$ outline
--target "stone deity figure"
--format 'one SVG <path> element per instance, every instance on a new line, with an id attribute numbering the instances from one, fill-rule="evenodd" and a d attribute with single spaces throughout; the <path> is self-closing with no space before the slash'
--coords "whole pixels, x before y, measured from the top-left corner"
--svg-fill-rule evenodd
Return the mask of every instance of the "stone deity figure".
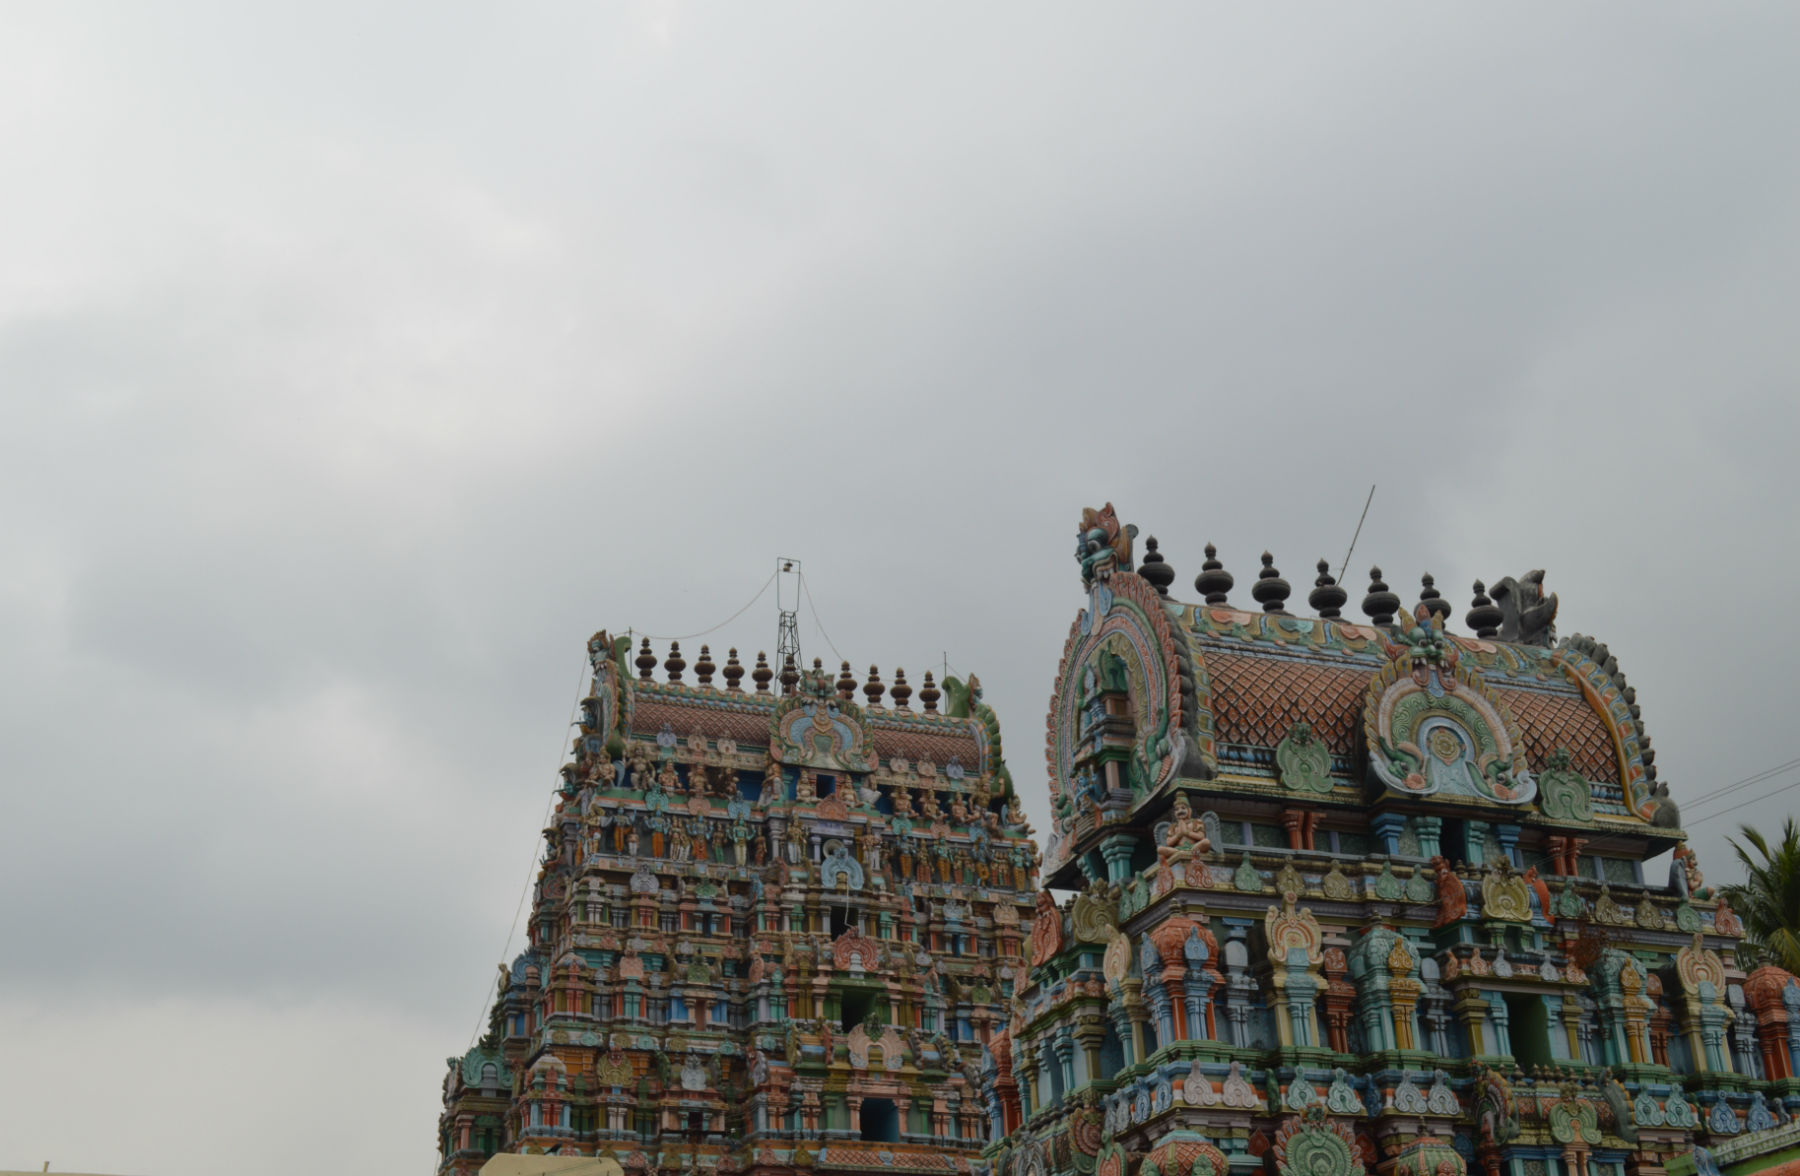
<path id="1" fill-rule="evenodd" d="M 629 771 L 629 785 L 638 790 L 646 790 L 654 773 L 651 762 L 647 745 L 643 743 L 633 743 L 628 751 L 627 760 Z"/>
<path id="2" fill-rule="evenodd" d="M 938 802 L 935 790 L 928 788 L 922 788 L 921 792 L 922 810 L 923 815 L 930 820 L 935 821 L 941 819 L 944 814 Z"/>
<path id="3" fill-rule="evenodd" d="M 1211 847 L 1202 821 L 1193 816 L 1190 804 L 1185 796 L 1178 795 L 1174 802 L 1171 823 L 1162 845 L 1157 847 L 1158 860 L 1166 870 L 1173 862 L 1185 860 L 1195 855 L 1209 853 Z"/>
<path id="4" fill-rule="evenodd" d="M 786 831 L 787 853 L 790 864 L 798 866 L 803 864 L 807 856 L 808 835 L 804 826 L 799 820 L 790 820 Z"/>
<path id="5" fill-rule="evenodd" d="M 694 821 L 692 829 L 692 843 L 694 860 L 708 862 L 712 860 L 711 834 L 710 821 L 701 818 Z"/>
<path id="6" fill-rule="evenodd" d="M 950 801 L 949 810 L 955 823 L 959 825 L 967 825 L 969 817 L 969 809 L 960 792 L 952 792 Z"/>
<path id="7" fill-rule="evenodd" d="M 672 760 L 665 761 L 658 775 L 658 780 L 664 792 L 672 796 L 680 795 L 682 791 L 682 785 L 679 774 Z"/>
<path id="8" fill-rule="evenodd" d="M 639 854 L 640 838 L 634 822 L 627 827 L 625 842 L 627 855 L 636 858 Z"/>
<path id="9" fill-rule="evenodd" d="M 739 774 L 736 769 L 727 767 L 718 772 L 716 778 L 716 793 L 722 798 L 729 799 L 737 794 L 739 783 Z"/>
<path id="10" fill-rule="evenodd" d="M 689 836 L 680 823 L 676 822 L 670 836 L 672 858 L 676 861 L 688 861 L 691 850 L 691 844 Z"/>
<path id="11" fill-rule="evenodd" d="M 880 869 L 879 850 L 879 838 L 871 826 L 866 825 L 856 830 L 855 839 L 859 857 L 870 871 L 876 871 Z"/>
<path id="12" fill-rule="evenodd" d="M 809 770 L 802 770 L 797 781 L 795 796 L 797 803 L 811 803 L 817 799 L 815 774 Z"/>
<path id="13" fill-rule="evenodd" d="M 768 858 L 768 840 L 761 826 L 758 826 L 752 840 L 752 851 L 754 863 L 759 866 L 766 865 Z"/>
<path id="14" fill-rule="evenodd" d="M 742 867 L 746 864 L 748 837 L 748 827 L 744 821 L 740 820 L 733 823 L 731 833 L 732 847 L 736 865 Z"/>
<path id="15" fill-rule="evenodd" d="M 914 810 L 910 793 L 904 785 L 900 785 L 895 788 L 893 795 L 893 808 L 895 816 L 910 816 Z"/>

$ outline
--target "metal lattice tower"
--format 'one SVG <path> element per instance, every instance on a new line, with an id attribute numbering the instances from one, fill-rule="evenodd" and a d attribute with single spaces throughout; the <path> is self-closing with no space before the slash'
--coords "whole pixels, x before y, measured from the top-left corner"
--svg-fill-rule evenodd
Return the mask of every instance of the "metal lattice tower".
<path id="1" fill-rule="evenodd" d="M 797 608 L 800 596 L 801 560 L 778 556 L 776 582 L 779 617 L 775 659 L 774 663 L 777 674 L 786 664 L 786 658 L 791 655 L 796 668 L 802 667 L 797 621 Z"/>

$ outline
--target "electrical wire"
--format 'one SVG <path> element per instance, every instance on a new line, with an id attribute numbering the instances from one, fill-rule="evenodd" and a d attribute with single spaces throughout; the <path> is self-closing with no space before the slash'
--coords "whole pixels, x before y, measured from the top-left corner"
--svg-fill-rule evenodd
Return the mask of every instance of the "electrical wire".
<path id="1" fill-rule="evenodd" d="M 1800 764 L 1800 756 L 1785 762 L 1752 774 L 1686 802 L 1690 806 L 1699 806 L 1762 781 Z M 1800 787 L 1800 780 L 1772 791 L 1684 823 L 1684 832 L 1717 817 L 1762 801 L 1796 787 Z M 1610 834 L 1586 843 L 1583 851 L 1591 853 L 1598 848 L 1615 845 L 1642 835 L 1634 832 Z M 1533 860 L 1530 864 L 1542 866 L 1551 862 L 1552 858 L 1547 855 Z"/>
<path id="2" fill-rule="evenodd" d="M 1689 807 L 1697 807 L 1711 802 L 1724 796 L 1768 779 L 1796 766 L 1800 766 L 1800 758 L 1795 758 L 1784 763 L 1755 774 L 1742 780 L 1709 793 L 1689 803 Z"/>
<path id="3" fill-rule="evenodd" d="M 632 632 L 632 635 L 658 641 L 668 640 L 675 641 L 687 640 L 708 635 L 732 623 L 760 599 L 775 581 L 779 572 L 772 574 L 752 598 L 729 617 L 712 627 L 693 633 L 682 635 L 660 635 Z"/>
<path id="4" fill-rule="evenodd" d="M 1708 814 L 1688 823 L 1686 828 L 1691 829 L 1698 825 L 1742 808 L 1759 803 L 1772 797 L 1800 787 L 1800 780 L 1796 780 L 1770 792 L 1739 803 L 1714 813 Z"/>
<path id="5" fill-rule="evenodd" d="M 528 897 L 537 865 L 537 851 L 534 844 L 531 860 L 509 932 L 498 963 L 505 968 L 507 957 Z M 473 1049 L 487 1023 L 489 1011 L 497 990 L 498 974 L 491 978 L 468 1049 Z M 584 652 L 568 723 L 564 730 L 574 725 L 587 684 L 589 669 L 587 658 Z M 547 826 L 554 809 L 556 792 L 553 790 L 546 804 L 542 823 Z M 564 757 L 562 740 L 559 736 L 557 763 L 559 769 Z"/>
<path id="6" fill-rule="evenodd" d="M 803 572 L 799 576 L 799 580 L 802 591 L 806 598 L 811 614 L 820 633 L 826 641 L 828 646 L 841 663 L 847 663 L 848 659 L 844 657 L 832 641 L 819 618 L 818 612 Z"/>

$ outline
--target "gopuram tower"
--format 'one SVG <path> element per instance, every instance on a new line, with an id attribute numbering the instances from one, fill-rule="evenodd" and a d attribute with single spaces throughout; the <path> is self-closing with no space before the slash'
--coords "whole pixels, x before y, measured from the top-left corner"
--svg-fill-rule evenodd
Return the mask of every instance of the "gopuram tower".
<path id="1" fill-rule="evenodd" d="M 1741 969 L 1739 920 L 1705 885 L 1658 772 L 1635 694 L 1609 647 L 1578 635 L 1556 640 L 1557 597 L 1543 593 L 1543 572 L 1475 587 L 1463 634 L 1449 632 L 1452 608 L 1426 575 L 1411 609 L 1374 572 L 1357 622 L 1341 615 L 1348 595 L 1321 561 L 1304 613 L 1267 553 L 1244 599 L 1210 546 L 1189 604 L 1168 595 L 1177 575 L 1151 538 L 1134 566 L 1134 535 L 1110 507 L 1084 514 L 1076 548 L 1086 602 L 1068 635 L 1050 706 L 1047 753 L 1055 823 L 1045 855 L 1046 886 L 1078 893 L 1059 907 L 1043 895 L 1029 935 L 1030 972 L 985 1060 L 994 1176 L 1463 1176 L 1638 1176 L 1712 1170 L 1765 1133 L 1783 1135 L 1800 1099 L 1800 981 L 1776 968 Z M 1673 848 L 1666 876 L 1645 876 L 1644 861 Z"/>
<path id="2" fill-rule="evenodd" d="M 1002 757 L 999 727 L 975 680 L 922 678 L 916 697 L 902 670 L 885 686 L 874 667 L 860 684 L 845 663 L 839 675 L 758 661 L 748 675 L 733 650 L 721 668 L 704 645 L 691 669 L 676 645 L 662 658 L 603 632 L 588 642 L 593 674 L 572 762 L 564 766 L 533 895 L 528 946 L 502 973 L 485 1037 L 448 1067 L 439 1130 L 439 1173 L 468 1176 L 498 1152 L 595 1157 L 597 1170 L 632 1173 L 965 1173 L 992 1137 L 979 1068 L 984 1043 L 1003 1025 L 1033 908 L 1038 859 Z"/>

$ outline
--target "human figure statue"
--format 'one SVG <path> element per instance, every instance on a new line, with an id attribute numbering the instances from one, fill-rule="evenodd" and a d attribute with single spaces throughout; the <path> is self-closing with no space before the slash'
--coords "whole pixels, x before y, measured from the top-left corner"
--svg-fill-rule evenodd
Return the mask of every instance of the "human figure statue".
<path id="1" fill-rule="evenodd" d="M 1172 810 L 1172 820 L 1162 845 L 1157 847 L 1158 860 L 1165 869 L 1177 861 L 1185 860 L 1195 855 L 1209 853 L 1211 846 L 1202 821 L 1193 816 L 1191 806 L 1185 796 L 1177 795 Z"/>

